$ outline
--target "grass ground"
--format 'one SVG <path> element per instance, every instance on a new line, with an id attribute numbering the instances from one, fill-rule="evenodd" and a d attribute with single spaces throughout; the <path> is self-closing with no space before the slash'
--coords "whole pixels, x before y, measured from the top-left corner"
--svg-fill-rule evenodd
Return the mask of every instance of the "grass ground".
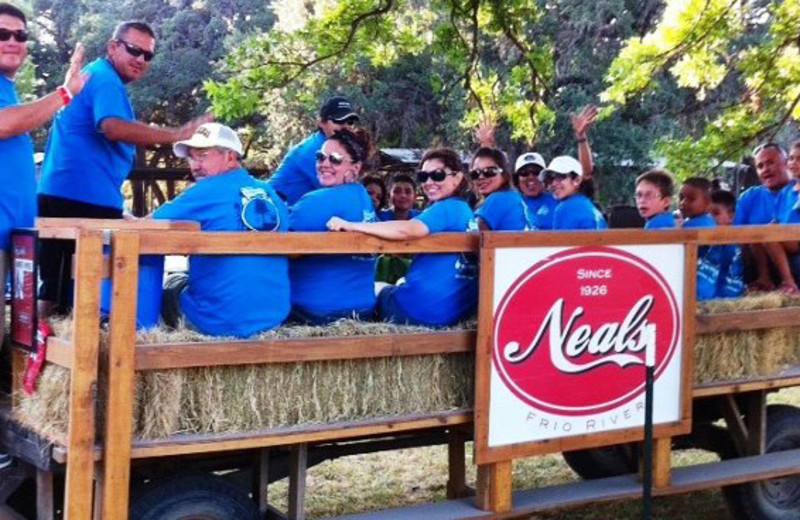
<path id="1" fill-rule="evenodd" d="M 308 518 L 318 518 L 371 510 L 377 510 L 444 499 L 447 476 L 447 451 L 445 446 L 437 446 L 347 457 L 323 463 L 309 470 L 307 494 Z M 661 498 L 655 501 L 653 518 L 659 520 L 734 520 L 727 509 L 720 489 Z M 558 454 L 519 460 L 514 463 L 514 489 L 524 489 L 570 482 L 577 478 Z M 641 516 L 641 501 L 633 500 L 533 515 L 532 520 L 635 519 Z M 716 455 L 697 450 L 688 450 L 673 453 L 673 466 L 683 466 L 716 460 Z M 282 509 L 286 507 L 287 482 L 281 481 L 270 487 L 270 496 L 275 506 Z M 790 389 L 770 396 L 770 403 L 800 404 L 800 389 Z M 474 485 L 475 473 L 468 450 L 468 484 Z"/>

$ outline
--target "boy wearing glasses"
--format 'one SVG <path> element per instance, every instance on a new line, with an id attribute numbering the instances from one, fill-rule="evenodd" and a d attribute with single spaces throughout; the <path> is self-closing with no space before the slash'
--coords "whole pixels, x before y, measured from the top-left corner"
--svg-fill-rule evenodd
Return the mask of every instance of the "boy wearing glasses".
<path id="1" fill-rule="evenodd" d="M 675 217 L 670 209 L 674 192 L 674 182 L 671 174 L 667 170 L 653 169 L 642 174 L 636 179 L 635 200 L 639 214 L 646 220 L 645 229 L 653 229 L 676 228 Z"/>
<path id="2" fill-rule="evenodd" d="M 211 118 L 201 117 L 179 128 L 157 127 L 137 121 L 125 87 L 145 75 L 155 54 L 155 36 L 149 25 L 143 22 L 123 22 L 117 26 L 106 47 L 107 55 L 92 62 L 85 69 L 89 76 L 84 89 L 54 119 L 47 144 L 38 191 L 38 216 L 45 217 L 103 218 L 113 219 L 123 218 L 122 184 L 132 168 L 137 145 L 142 146 L 171 143 L 190 137 L 196 128 Z M 65 287 L 69 284 L 71 258 L 75 244 L 62 241 L 43 241 L 40 258 L 42 281 L 40 299 L 51 303 L 42 305 L 45 315 L 57 301 L 57 312 L 66 312 L 68 306 Z"/>
<path id="3" fill-rule="evenodd" d="M 574 158 L 567 156 L 560 156 L 553 159 L 545 170 L 541 171 L 540 178 L 559 203 L 555 210 L 553 218 L 553 230 L 600 230 L 608 228 L 606 221 L 600 212 L 587 197 L 580 192 L 580 186 L 583 173 L 581 164 Z"/>
<path id="4" fill-rule="evenodd" d="M 317 131 L 296 146 L 291 148 L 281 163 L 267 181 L 273 188 L 290 205 L 294 205 L 304 194 L 321 187 L 317 178 L 315 154 L 320 150 L 326 139 L 332 136 L 336 131 L 356 126 L 360 121 L 351 104 L 346 98 L 337 96 L 326 100 L 320 108 L 318 126 Z"/>
<path id="5" fill-rule="evenodd" d="M 231 335 L 244 338 L 279 326 L 288 315 L 290 308 L 288 261 L 285 256 L 213 256 L 195 255 L 190 258 L 188 275 L 176 275 L 167 280 L 162 305 L 162 316 L 167 326 L 176 327 L 183 321 L 188 327 L 210 335 Z M 253 178 L 241 164 L 242 145 L 236 133 L 229 127 L 216 123 L 206 123 L 198 128 L 190 139 L 173 144 L 174 155 L 186 159 L 197 182 L 173 200 L 159 207 L 152 215 L 156 219 L 200 221 L 202 231 L 265 231 L 282 232 L 288 229 L 289 218 L 287 206 L 266 183 Z"/>
<path id="6" fill-rule="evenodd" d="M 27 20 L 25 14 L 15 6 L 2 2 L 0 6 L 0 156 L 3 162 L 0 186 L 0 279 L 5 280 L 9 265 L 10 233 L 13 228 L 34 226 L 36 193 L 33 143 L 28 133 L 44 124 L 75 95 L 83 88 L 86 78 L 80 71 L 83 58 L 83 49 L 81 45 L 77 45 L 63 84 L 53 92 L 29 103 L 20 104 L 15 90 L 14 77 L 27 58 Z M 9 454 L 0 451 L 0 470 L 11 465 L 12 459 Z M 5 304 L 0 306 L 0 323 L 5 323 Z M 4 325 L 0 330 L 0 349 L 2 345 L 5 330 Z"/>

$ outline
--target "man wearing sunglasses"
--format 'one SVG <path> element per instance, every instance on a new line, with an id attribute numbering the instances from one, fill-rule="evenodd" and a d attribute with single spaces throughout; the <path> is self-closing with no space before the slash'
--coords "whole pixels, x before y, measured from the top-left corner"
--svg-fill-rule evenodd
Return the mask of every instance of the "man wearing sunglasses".
<path id="1" fill-rule="evenodd" d="M 288 261 L 285 256 L 211 256 L 197 255 L 190 258 L 188 275 L 181 274 L 168 278 L 162 300 L 162 315 L 166 324 L 176 328 L 181 320 L 188 327 L 210 335 L 231 335 L 244 338 L 278 326 L 288 315 L 290 308 Z M 288 229 L 289 218 L 287 206 L 265 182 L 253 178 L 241 164 L 242 144 L 234 130 L 218 123 L 206 123 L 198 128 L 190 139 L 173 144 L 174 155 L 186 159 L 197 182 L 174 199 L 158 208 L 153 214 L 154 219 L 191 220 L 200 222 L 202 231 L 267 231 L 282 232 Z"/>
<path id="2" fill-rule="evenodd" d="M 155 54 L 155 37 L 152 28 L 144 22 L 130 21 L 118 24 L 106 46 L 106 56 L 93 61 L 85 69 L 89 78 L 84 88 L 54 119 L 47 145 L 38 192 L 38 216 L 45 217 L 101 218 L 123 218 L 123 201 L 121 187 L 132 167 L 137 146 L 168 144 L 190 137 L 198 126 L 210 118 L 205 117 L 194 120 L 179 128 L 159 127 L 137 121 L 126 90 L 126 85 L 139 79 L 145 75 Z M 40 261 L 42 280 L 39 299 L 50 303 L 42 305 L 41 309 L 46 315 L 52 308 L 52 303 L 57 302 L 57 311 L 64 312 L 68 310 L 67 297 L 73 244 L 62 241 L 44 241 L 41 248 Z"/>
<path id="3" fill-rule="evenodd" d="M 268 181 L 275 191 L 285 199 L 288 204 L 292 205 L 306 193 L 321 187 L 317 178 L 316 167 L 316 154 L 321 148 L 326 139 L 331 136 L 338 130 L 345 128 L 351 128 L 360 122 L 359 117 L 355 112 L 350 101 L 343 97 L 337 96 L 329 99 L 321 106 L 319 114 L 318 128 L 316 132 L 294 147 L 289 151 L 277 169 L 273 172 Z"/>
<path id="4" fill-rule="evenodd" d="M 0 275 L 4 281 L 9 266 L 10 232 L 15 227 L 33 227 L 36 210 L 36 193 L 33 143 L 28 133 L 44 124 L 75 95 L 83 88 L 86 78 L 80 71 L 83 58 L 83 50 L 79 43 L 76 48 L 63 84 L 53 92 L 29 103 L 20 104 L 15 90 L 14 77 L 27 58 L 27 22 L 25 14 L 18 8 L 8 3 L 0 3 L 0 157 L 4 163 L 0 173 Z M 6 453 L 0 450 L 0 471 L 12 464 L 12 458 Z M 0 323 L 4 323 L 5 305 L 0 305 Z M 3 343 L 4 327 L 0 327 L 0 349 Z"/>

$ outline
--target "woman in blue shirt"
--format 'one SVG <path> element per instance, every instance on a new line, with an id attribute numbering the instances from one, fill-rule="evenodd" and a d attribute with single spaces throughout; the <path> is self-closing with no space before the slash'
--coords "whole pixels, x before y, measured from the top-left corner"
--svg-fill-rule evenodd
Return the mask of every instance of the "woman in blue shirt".
<path id="1" fill-rule="evenodd" d="M 560 156 L 553 159 L 546 169 L 541 172 L 540 178 L 559 202 L 555 210 L 553 218 L 553 230 L 592 230 L 607 229 L 608 227 L 603 216 L 590 200 L 580 192 L 581 179 L 583 171 L 580 163 L 572 157 L 566 156 Z"/>
<path id="2" fill-rule="evenodd" d="M 519 192 L 511 188 L 511 178 L 507 157 L 500 149 L 488 147 L 480 147 L 473 157 L 470 168 L 470 177 L 480 194 L 484 199 L 475 212 L 475 219 L 479 230 L 507 231 L 519 231 L 531 229 L 533 224 L 529 217 L 528 208 Z"/>
<path id="3" fill-rule="evenodd" d="M 375 298 L 373 281 L 375 273 L 375 257 L 371 255 L 305 255 L 291 261 L 290 268 L 292 311 L 294 318 L 316 324 L 324 324 L 344 317 L 371 316 L 374 310 Z M 376 218 L 372 202 L 364 186 L 358 182 L 365 161 L 369 155 L 370 143 L 365 131 L 361 130 L 357 133 L 344 129 L 336 132 L 326 140 L 316 157 L 317 177 L 322 187 L 303 196 L 292 208 L 290 218 L 290 230 L 295 231 L 325 231 L 327 222 L 334 217 L 360 222 L 375 222 Z"/>
<path id="4" fill-rule="evenodd" d="M 388 321 L 437 327 L 451 325 L 474 312 L 477 304 L 477 280 L 475 264 L 461 254 L 448 253 L 444 254 L 418 254 L 413 259 L 404 283 L 383 287 L 378 298 L 378 315 Z M 423 157 L 416 177 L 432 204 L 420 214 L 410 220 L 370 223 L 349 221 L 345 218 L 331 218 L 328 222 L 328 228 L 335 231 L 356 231 L 390 240 L 406 240 L 424 237 L 430 233 L 467 231 L 473 213 L 464 199 L 469 189 L 468 181 L 461 170 L 461 162 L 459 157 L 452 149 L 440 148 L 427 151 Z"/>

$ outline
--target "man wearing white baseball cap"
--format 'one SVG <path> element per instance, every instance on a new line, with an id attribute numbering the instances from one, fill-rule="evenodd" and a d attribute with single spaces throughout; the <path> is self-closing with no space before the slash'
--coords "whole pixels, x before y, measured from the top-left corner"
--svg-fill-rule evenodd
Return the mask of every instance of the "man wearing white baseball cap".
<path id="1" fill-rule="evenodd" d="M 539 179 L 539 175 L 546 166 L 544 159 L 539 153 L 530 152 L 521 155 L 516 160 L 514 173 L 512 181 L 522 194 L 530 214 L 533 218 L 536 229 L 543 230 L 552 229 L 554 212 L 558 202 L 545 188 L 543 184 Z"/>
<path id="2" fill-rule="evenodd" d="M 553 217 L 553 230 L 588 230 L 607 229 L 608 227 L 603 216 L 590 200 L 580 192 L 580 186 L 583 175 L 583 168 L 577 160 L 569 156 L 558 156 L 551 161 L 547 167 L 540 174 L 540 179 L 558 202 Z"/>
<path id="3" fill-rule="evenodd" d="M 189 327 L 205 334 L 247 337 L 280 325 L 288 315 L 290 307 L 288 262 L 285 256 L 211 256 L 197 255 L 190 258 L 188 275 L 175 275 L 167 280 L 162 301 L 162 317 L 167 326 L 176 327 L 182 321 Z M 200 126 L 188 140 L 176 142 L 172 147 L 176 156 L 187 159 L 192 174 L 197 182 L 171 201 L 158 208 L 152 216 L 157 219 L 199 221 L 202 231 L 269 231 L 280 232 L 288 230 L 288 207 L 268 184 L 252 177 L 241 165 L 242 145 L 235 131 L 218 123 L 207 123 Z"/>

